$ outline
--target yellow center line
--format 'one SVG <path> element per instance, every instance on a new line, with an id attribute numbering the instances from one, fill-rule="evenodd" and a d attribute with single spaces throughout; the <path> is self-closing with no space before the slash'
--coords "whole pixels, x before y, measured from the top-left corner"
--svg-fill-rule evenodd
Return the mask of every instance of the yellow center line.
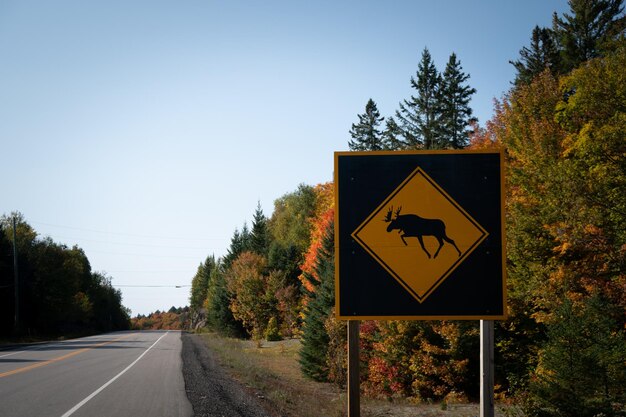
<path id="1" fill-rule="evenodd" d="M 111 344 L 134 335 L 135 334 L 128 334 L 115 339 L 110 341 L 100 343 L 87 348 L 80 349 L 59 357 L 58 357 L 27 366 L 2 373 L 0 373 L 0 378 L 6 377 L 12 375 L 24 372 L 41 367 L 48 365 L 52 363 L 61 361 L 87 351 L 95 349 L 95 348 Z"/>

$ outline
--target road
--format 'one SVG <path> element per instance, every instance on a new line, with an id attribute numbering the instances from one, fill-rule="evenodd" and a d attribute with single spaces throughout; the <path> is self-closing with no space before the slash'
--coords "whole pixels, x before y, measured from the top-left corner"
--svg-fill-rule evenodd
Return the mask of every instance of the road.
<path id="1" fill-rule="evenodd" d="M 0 417 L 28 417 L 33 416 L 74 417 L 141 416 L 186 417 L 193 415 L 192 407 L 186 395 L 182 372 L 181 349 L 181 333 L 169 331 L 152 331 L 148 332 L 121 332 L 9 350 L 0 351 Z"/>

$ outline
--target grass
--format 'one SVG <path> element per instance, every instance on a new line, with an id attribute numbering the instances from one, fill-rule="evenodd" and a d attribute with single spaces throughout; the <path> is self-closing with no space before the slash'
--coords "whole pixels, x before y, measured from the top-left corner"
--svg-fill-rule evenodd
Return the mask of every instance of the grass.
<path id="1" fill-rule="evenodd" d="M 199 335 L 217 356 L 220 363 L 229 371 L 232 376 L 250 389 L 259 397 L 269 402 L 278 415 L 294 417 L 342 417 L 347 415 L 347 405 L 346 392 L 331 384 L 314 382 L 302 376 L 298 361 L 298 354 L 301 341 L 293 339 L 276 342 L 262 342 L 259 347 L 257 342 L 236 339 L 224 338 L 214 333 L 206 333 Z M 458 417 L 479 416 L 479 408 L 477 404 L 414 404 L 404 400 L 385 401 L 361 397 L 361 416 L 366 417 L 410 417 L 418 416 L 441 417 L 447 416 Z M 510 415 L 510 411 L 496 410 L 496 416 Z"/>
<path id="2" fill-rule="evenodd" d="M 345 415 L 343 411 L 345 395 L 337 388 L 330 384 L 319 384 L 302 377 L 297 360 L 300 343 L 296 340 L 288 340 L 276 342 L 263 342 L 259 348 L 256 342 L 221 337 L 213 333 L 200 335 L 212 351 L 216 353 L 220 362 L 234 377 L 256 393 L 260 397 L 268 400 L 280 416 L 318 417 L 322 416 L 337 417 Z"/>

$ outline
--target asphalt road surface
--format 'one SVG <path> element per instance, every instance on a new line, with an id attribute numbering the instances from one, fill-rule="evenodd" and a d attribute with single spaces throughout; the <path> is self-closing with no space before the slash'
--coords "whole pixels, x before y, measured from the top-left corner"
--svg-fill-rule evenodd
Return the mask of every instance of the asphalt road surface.
<path id="1" fill-rule="evenodd" d="M 143 416 L 184 417 L 193 416 L 194 412 L 186 394 L 182 371 L 181 336 L 180 332 L 151 331 L 147 332 L 121 332 L 65 341 L 0 351 L 0 417 L 32 417 L 37 416 L 72 417 Z"/>

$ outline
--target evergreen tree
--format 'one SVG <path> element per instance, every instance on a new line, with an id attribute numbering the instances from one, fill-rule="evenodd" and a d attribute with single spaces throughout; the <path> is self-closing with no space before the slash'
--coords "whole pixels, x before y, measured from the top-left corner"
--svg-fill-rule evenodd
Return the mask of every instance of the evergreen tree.
<path id="1" fill-rule="evenodd" d="M 230 308 L 232 297 L 227 288 L 223 265 L 218 262 L 211 272 L 211 277 L 209 282 L 205 304 L 207 311 L 207 326 L 225 335 L 233 337 L 241 337 L 245 336 L 245 331 L 242 324 L 235 319 Z"/>
<path id="2" fill-rule="evenodd" d="M 251 248 L 251 234 L 246 221 L 245 223 L 244 221 L 241 232 L 241 241 L 242 247 L 241 251 L 249 251 Z"/>
<path id="3" fill-rule="evenodd" d="M 190 307 L 195 310 L 200 309 L 204 304 L 210 279 L 210 274 L 215 266 L 215 260 L 214 256 L 208 256 L 204 263 L 201 263 L 198 267 L 196 274 L 192 280 L 190 299 Z"/>
<path id="4" fill-rule="evenodd" d="M 559 51 L 555 34 L 552 30 L 536 26 L 533 30 L 529 47 L 523 47 L 520 51 L 520 59 L 516 61 L 509 61 L 517 70 L 515 85 L 528 84 L 538 75 L 546 69 L 548 69 L 554 74 L 559 73 L 561 67 Z"/>
<path id="5" fill-rule="evenodd" d="M 367 103 L 365 109 L 365 113 L 358 115 L 359 121 L 357 124 L 353 124 L 350 130 L 350 134 L 352 138 L 349 142 L 349 149 L 352 151 L 379 151 L 385 149 L 382 134 L 379 127 L 384 118 L 380 116 L 376 103 L 370 98 Z"/>
<path id="6" fill-rule="evenodd" d="M 274 240 L 270 245 L 268 253 L 268 268 L 271 270 L 279 270 L 285 273 L 287 285 L 295 285 L 298 289 L 301 283 L 298 278 L 301 274 L 302 254 L 294 244 L 287 246 Z"/>
<path id="7" fill-rule="evenodd" d="M 458 149 L 464 148 L 469 142 L 468 137 L 470 132 L 468 128 L 471 124 L 477 122 L 476 118 L 472 117 L 472 110 L 469 104 L 472 95 L 477 91 L 466 84 L 470 76 L 462 72 L 461 64 L 457 59 L 456 54 L 452 53 L 444 71 L 440 91 L 441 108 L 440 139 L 440 147 Z"/>
<path id="8" fill-rule="evenodd" d="M 254 214 L 250 236 L 250 250 L 262 256 L 266 257 L 268 254 L 270 240 L 267 222 L 267 219 L 263 213 L 260 203 L 259 201 Z"/>
<path id="9" fill-rule="evenodd" d="M 392 115 L 386 121 L 385 125 L 385 129 L 382 134 L 385 149 L 392 150 L 400 150 L 404 149 L 403 132 Z"/>
<path id="10" fill-rule="evenodd" d="M 236 228 L 231 239 L 230 246 L 226 254 L 223 259 L 223 264 L 225 269 L 229 268 L 231 263 L 243 252 L 250 249 L 250 233 L 245 222 L 240 233 Z"/>
<path id="11" fill-rule="evenodd" d="M 569 0 L 570 14 L 565 13 L 561 19 L 554 13 L 553 22 L 553 28 L 561 47 L 561 54 L 563 61 L 563 72 L 567 73 L 590 59 L 601 56 L 604 48 L 610 41 L 624 34 L 626 27 L 626 19 L 623 13 L 623 0 Z"/>
<path id="12" fill-rule="evenodd" d="M 327 318 L 331 315 L 334 304 L 334 225 L 330 223 L 325 233 L 314 269 L 319 281 L 312 277 L 305 277 L 314 287 L 314 291 L 306 291 L 308 296 L 308 302 L 305 308 L 305 314 L 303 326 L 302 345 L 299 360 L 303 374 L 317 381 L 326 381 L 328 376 L 328 369 L 327 354 L 330 339 L 324 325 Z"/>
<path id="13" fill-rule="evenodd" d="M 412 149 L 435 149 L 440 147 L 438 134 L 441 114 L 441 109 L 439 97 L 439 89 L 441 81 L 441 77 L 436 68 L 429 51 L 425 48 L 415 77 L 411 77 L 411 87 L 417 91 L 417 96 L 411 96 L 409 100 L 405 100 L 400 103 L 400 108 L 396 113 L 397 124 L 401 128 L 403 137 L 402 141 L 405 148 Z"/>
<path id="14" fill-rule="evenodd" d="M 556 308 L 554 313 L 560 318 L 548 330 L 548 339 L 541 352 L 539 366 L 541 370 L 531 384 L 532 400 L 529 416 L 569 416 L 574 417 L 617 416 L 624 415 L 615 406 L 626 401 L 624 389 L 626 382 L 626 366 L 624 362 L 626 355 L 625 335 L 620 323 L 613 322 L 606 301 L 596 295 L 576 305 L 565 296 L 561 305 Z"/>

